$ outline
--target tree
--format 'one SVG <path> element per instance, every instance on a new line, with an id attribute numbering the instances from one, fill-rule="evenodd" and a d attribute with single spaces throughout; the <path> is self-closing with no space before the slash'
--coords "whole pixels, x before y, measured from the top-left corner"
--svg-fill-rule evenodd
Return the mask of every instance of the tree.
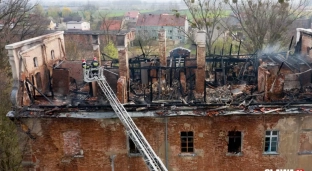
<path id="1" fill-rule="evenodd" d="M 33 12 L 39 15 L 40 15 L 44 16 L 45 14 L 43 7 L 39 4 L 37 4 L 33 10 Z"/>
<path id="2" fill-rule="evenodd" d="M 223 32 L 221 29 L 221 19 L 224 15 L 224 11 L 223 8 L 224 4 L 219 0 L 183 0 L 187 7 L 190 13 L 191 18 L 187 18 L 187 19 L 192 29 L 196 31 L 197 30 L 205 30 L 206 32 L 206 41 L 207 53 L 211 53 L 213 48 L 213 45 L 218 38 Z M 192 35 L 193 31 L 189 33 L 185 33 L 190 39 L 194 39 L 194 35 Z M 177 10 L 173 10 L 178 18 L 179 16 L 180 18 L 180 12 Z"/>
<path id="3" fill-rule="evenodd" d="M 88 11 L 84 11 L 83 14 L 83 18 L 88 21 L 90 21 L 91 17 L 91 13 Z"/>
<path id="4" fill-rule="evenodd" d="M 111 30 L 113 25 L 116 25 L 120 23 L 118 19 L 115 17 L 110 17 L 111 13 L 110 11 L 104 11 L 106 12 L 99 13 L 99 14 L 101 21 L 100 28 L 106 35 L 104 41 L 104 43 L 105 45 L 112 41 L 113 42 L 112 36 L 110 36 Z M 123 27 L 123 26 L 121 22 L 120 29 L 116 30 L 114 30 L 114 34 L 116 34 L 120 32 Z"/>
<path id="5" fill-rule="evenodd" d="M 51 20 L 48 19 L 41 10 L 36 7 L 39 5 L 36 5 L 34 9 L 24 18 L 24 20 L 19 23 L 18 27 L 15 28 L 15 32 L 18 32 L 19 34 L 19 40 L 23 40 L 26 38 L 32 37 L 44 34 L 44 31 L 47 30 L 49 23 Z"/>
<path id="6" fill-rule="evenodd" d="M 279 0 L 274 1 L 270 0 L 240 0 L 235 3 L 228 3 L 230 6 L 233 13 L 233 17 L 237 19 L 239 23 L 239 28 L 242 32 L 245 39 L 243 39 L 242 44 L 245 49 L 250 52 L 255 52 L 255 51 L 264 49 L 267 46 L 275 46 L 277 45 L 282 47 L 290 43 L 284 40 L 288 39 L 289 41 L 289 37 L 287 33 L 292 23 L 302 15 L 307 2 L 307 0 L 299 0 L 295 2 Z M 233 37 L 238 39 L 242 38 L 235 36 L 233 28 L 229 27 Z"/>
<path id="7" fill-rule="evenodd" d="M 59 20 L 60 17 L 62 17 L 62 11 L 58 8 L 60 7 L 49 7 L 48 10 L 47 15 L 51 17 L 56 20 Z"/>
<path id="8" fill-rule="evenodd" d="M 132 48 L 134 52 L 138 52 L 138 54 L 142 54 L 146 56 L 153 55 L 157 54 L 158 50 L 159 49 L 157 40 L 149 35 L 144 33 L 145 32 L 139 31 L 137 35 L 136 33 L 136 37 L 133 43 L 133 48 Z M 135 55 L 137 54 L 132 54 Z M 131 53 L 131 50 L 130 51 Z"/>
<path id="9" fill-rule="evenodd" d="M 17 129 L 15 125 L 10 119 L 6 117 L 6 113 L 10 110 L 10 103 L 9 99 L 10 95 L 10 81 L 11 81 L 7 74 L 7 73 L 2 71 L 1 73 L 0 71 L 0 96 L 1 100 L 0 107 L 0 170 L 7 171 L 5 170 L 10 170 L 15 171 L 20 170 L 21 164 L 21 156 L 22 158 L 21 151 L 19 150 L 19 146 L 17 134 Z"/>
<path id="10" fill-rule="evenodd" d="M 72 12 L 70 8 L 68 7 L 63 7 L 62 12 L 62 17 L 66 17 L 70 16 L 70 15 Z"/>
<path id="11" fill-rule="evenodd" d="M 90 21 L 91 26 L 92 25 L 94 21 L 94 18 L 95 14 L 99 8 L 98 6 L 92 4 L 88 1 L 86 5 L 82 6 L 82 9 L 83 13 L 82 11 L 85 20 Z"/>
<path id="12" fill-rule="evenodd" d="M 111 40 L 104 48 L 104 50 L 103 48 L 105 54 L 111 57 L 111 58 L 118 59 L 118 51 L 113 42 Z"/>
<path id="13" fill-rule="evenodd" d="M 3 25 L 0 31 L 0 97 L 1 101 L 0 106 L 0 170 L 20 170 L 21 165 L 21 161 L 23 153 L 19 147 L 17 132 L 17 129 L 15 125 L 10 119 L 6 117 L 6 113 L 10 110 L 11 104 L 9 100 L 11 89 L 11 71 L 10 66 L 8 61 L 7 52 L 5 49 L 5 45 L 17 41 L 25 39 L 27 37 L 33 37 L 41 34 L 40 29 L 43 28 L 43 24 L 36 20 L 39 18 L 34 18 L 32 17 L 42 16 L 42 13 L 38 12 L 39 10 L 36 11 L 36 5 L 31 5 L 29 0 L 2 0 L 0 3 L 0 20 Z M 38 22 L 37 25 L 33 23 Z"/>

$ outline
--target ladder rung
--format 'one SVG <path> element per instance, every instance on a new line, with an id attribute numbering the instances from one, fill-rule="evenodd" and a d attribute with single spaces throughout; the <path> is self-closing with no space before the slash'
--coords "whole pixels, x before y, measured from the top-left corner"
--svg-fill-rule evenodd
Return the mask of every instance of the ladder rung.
<path id="1" fill-rule="evenodd" d="M 127 112 L 123 105 L 121 104 L 113 91 L 107 82 L 103 74 L 99 74 L 100 79 L 99 77 L 97 81 L 101 89 L 109 101 L 113 109 L 120 120 L 125 127 L 127 131 L 127 133 L 141 153 L 145 162 L 150 170 L 161 171 L 167 171 L 167 169 L 148 143 L 144 136 L 141 132 L 137 127 L 130 116 Z M 99 72 L 99 73 L 103 72 L 100 67 Z M 86 76 L 86 74 L 83 75 Z"/>

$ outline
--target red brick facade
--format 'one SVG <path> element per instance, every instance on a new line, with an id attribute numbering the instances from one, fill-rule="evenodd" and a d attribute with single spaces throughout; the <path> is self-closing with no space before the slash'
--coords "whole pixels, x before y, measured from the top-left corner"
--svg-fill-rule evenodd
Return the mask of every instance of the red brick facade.
<path id="1" fill-rule="evenodd" d="M 309 143 L 312 139 L 309 135 L 311 131 L 307 131 L 310 127 L 308 121 L 312 119 L 311 117 L 302 115 L 298 116 L 264 115 L 251 115 L 247 116 L 233 116 L 199 117 L 183 116 L 167 118 L 168 141 L 167 152 L 165 151 L 166 147 L 165 135 L 166 127 L 166 118 L 134 118 L 135 122 L 157 154 L 164 162 L 168 158 L 168 170 L 173 171 L 197 171 L 212 170 L 216 171 L 245 170 L 252 170 L 261 171 L 267 169 L 276 169 L 285 168 L 294 169 L 299 167 L 308 170 L 312 170 L 310 163 L 312 156 L 297 154 L 301 151 L 306 151 L 304 146 L 311 147 Z M 118 119 L 97 119 L 57 118 L 46 119 L 42 118 L 37 123 L 41 129 L 35 140 L 31 142 L 32 151 L 32 155 L 38 159 L 35 167 L 42 171 L 47 170 L 88 171 L 111 170 L 111 163 L 110 156 L 115 154 L 114 167 L 115 171 L 145 171 L 147 168 L 141 157 L 129 156 L 128 143 L 124 128 Z M 265 130 L 279 130 L 278 154 L 274 155 L 263 155 Z M 242 153 L 239 155 L 229 155 L 227 151 L 228 137 L 227 139 L 228 131 L 242 131 L 242 143 L 241 147 Z M 181 153 L 181 144 L 180 133 L 183 131 L 192 131 L 194 134 L 194 153 Z M 80 141 L 80 148 L 84 151 L 82 155 L 74 157 L 69 157 L 66 153 L 67 146 L 70 142 L 63 136 L 69 133 L 76 133 L 73 139 L 76 148 L 78 137 Z M 301 131 L 306 131 L 301 136 L 297 136 Z"/>

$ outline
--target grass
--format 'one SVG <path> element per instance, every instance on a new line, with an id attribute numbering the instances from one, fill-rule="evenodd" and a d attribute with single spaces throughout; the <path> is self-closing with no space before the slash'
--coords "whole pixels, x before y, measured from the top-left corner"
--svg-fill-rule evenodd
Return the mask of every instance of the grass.
<path id="1" fill-rule="evenodd" d="M 100 13 L 108 13 L 106 12 L 110 13 L 107 15 L 110 17 L 120 17 L 124 16 L 125 13 L 129 11 L 132 11 L 130 10 L 99 10 L 96 14 L 95 18 L 96 17 L 100 16 Z M 140 10 L 140 13 L 143 13 L 154 12 L 154 10 Z"/>

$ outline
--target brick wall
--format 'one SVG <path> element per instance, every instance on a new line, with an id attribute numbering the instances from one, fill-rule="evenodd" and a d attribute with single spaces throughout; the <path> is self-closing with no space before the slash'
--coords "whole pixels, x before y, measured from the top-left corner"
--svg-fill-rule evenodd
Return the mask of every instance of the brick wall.
<path id="1" fill-rule="evenodd" d="M 197 117 L 186 116 L 172 117 L 168 118 L 167 127 L 168 125 L 168 162 L 170 171 L 198 171 L 211 170 L 218 171 L 241 170 L 255 170 L 260 171 L 268 168 L 273 169 L 287 168 L 294 169 L 298 167 L 308 170 L 312 170 L 310 163 L 312 156 L 308 154 L 306 155 L 301 155 L 297 152 L 311 150 L 311 125 L 312 117 L 307 115 L 286 116 L 278 115 L 258 115 L 240 116 Z M 32 154 L 37 160 L 39 170 L 71 170 L 76 171 L 95 170 L 111 170 L 110 155 L 117 155 L 114 161 L 116 171 L 145 171 L 147 168 L 141 157 L 129 157 L 128 152 L 127 138 L 124 128 L 118 119 L 98 119 L 52 118 L 40 118 L 38 124 L 37 128 L 41 128 L 40 132 L 37 136 L 36 140 L 31 141 Z M 165 131 L 166 123 L 164 118 L 135 118 L 134 121 L 145 136 L 148 141 L 155 151 L 165 163 L 166 154 Z M 265 130 L 279 130 L 279 139 L 278 154 L 274 155 L 263 155 Z M 242 154 L 231 156 L 227 155 L 228 131 L 242 131 Z M 83 157 L 68 157 L 64 151 L 69 143 L 68 139 L 64 139 L 64 134 L 67 135 L 69 131 L 78 135 L 72 139 L 77 143 L 77 136 L 79 136 L 80 147 L 83 151 Z M 194 153 L 181 153 L 180 131 L 193 131 L 194 135 Z M 24 120 L 33 120 L 30 118 Z"/>
<path id="2" fill-rule="evenodd" d="M 205 46 L 201 44 L 199 45 L 197 45 L 197 61 L 196 78 L 196 85 L 195 89 L 196 93 L 196 98 L 200 98 L 201 99 L 204 95 L 204 90 L 205 78 L 205 63 L 206 65 L 205 58 Z"/>
<path id="3" fill-rule="evenodd" d="M 69 60 L 79 60 L 84 58 L 88 59 L 92 59 L 92 58 L 94 55 L 94 53 L 92 45 L 92 35 L 86 34 L 80 34 L 76 33 L 78 34 L 64 34 L 66 50 L 67 58 Z M 100 51 L 103 51 L 103 49 L 106 44 L 107 38 L 108 35 L 106 35 L 102 34 L 104 35 L 99 35 L 100 45 Z M 109 35 L 111 40 L 115 41 L 116 37 L 117 36 L 113 36 Z"/>
<path id="4" fill-rule="evenodd" d="M 310 56 L 311 59 L 312 57 L 312 50 L 309 51 L 309 55 L 308 52 L 308 50 L 307 49 L 311 47 L 312 47 L 312 37 L 311 35 L 303 34 L 302 37 L 302 42 L 301 53 L 302 55 L 306 55 Z"/>

